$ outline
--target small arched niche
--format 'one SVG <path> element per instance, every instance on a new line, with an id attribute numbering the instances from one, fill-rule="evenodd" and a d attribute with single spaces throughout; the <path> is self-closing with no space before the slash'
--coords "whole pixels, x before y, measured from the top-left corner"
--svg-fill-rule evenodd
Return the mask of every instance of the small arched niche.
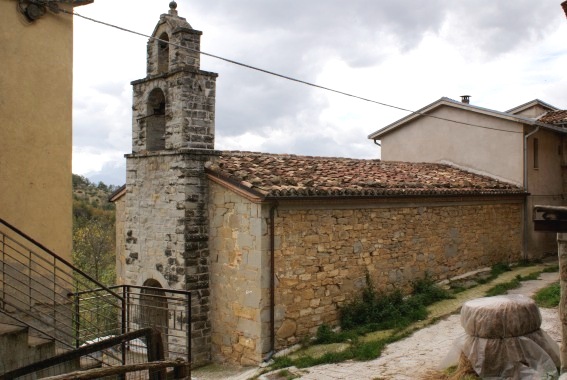
<path id="1" fill-rule="evenodd" d="M 163 92 L 160 88 L 155 88 L 149 94 L 147 107 L 146 130 L 146 147 L 148 151 L 153 151 L 165 149 L 165 109 L 166 107 L 165 96 Z"/>
<path id="2" fill-rule="evenodd" d="M 168 72 L 169 68 L 169 39 L 168 34 L 164 32 L 159 36 L 159 40 L 157 41 L 158 55 L 158 73 L 162 74 Z"/>

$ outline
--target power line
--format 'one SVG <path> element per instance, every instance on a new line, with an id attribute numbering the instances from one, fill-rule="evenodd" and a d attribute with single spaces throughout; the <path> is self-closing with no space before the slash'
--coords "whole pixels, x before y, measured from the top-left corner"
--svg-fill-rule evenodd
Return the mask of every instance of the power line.
<path id="1" fill-rule="evenodd" d="M 61 12 L 76 16 L 92 22 L 100 24 L 126 32 L 144 37 L 156 41 L 210 57 L 253 70 L 305 85 L 335 93 L 349 97 L 410 113 L 463 125 L 504 132 L 523 134 L 523 132 L 511 131 L 454 120 L 424 113 L 385 103 L 320 85 L 264 69 L 226 58 L 199 50 L 184 46 L 178 44 L 129 29 L 81 15 L 75 12 L 71 12 L 60 8 Z"/>

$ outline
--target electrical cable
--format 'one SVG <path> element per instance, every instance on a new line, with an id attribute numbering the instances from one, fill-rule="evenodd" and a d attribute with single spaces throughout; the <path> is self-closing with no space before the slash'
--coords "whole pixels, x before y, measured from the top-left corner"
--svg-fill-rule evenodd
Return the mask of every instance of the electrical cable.
<path id="1" fill-rule="evenodd" d="M 418 115 L 469 126 L 509 133 L 523 134 L 523 131 L 510 131 L 497 128 L 479 125 L 432 115 L 381 102 L 345 92 L 320 85 L 264 69 L 253 66 L 216 55 L 177 44 L 170 41 L 160 39 L 152 36 L 98 20 L 73 12 L 71 12 L 60 8 L 60 12 L 79 17 L 92 22 L 100 24 L 129 33 L 141 36 L 146 38 L 173 46 L 210 57 L 253 70 L 305 85 L 335 93 L 349 97 L 391 108 Z"/>

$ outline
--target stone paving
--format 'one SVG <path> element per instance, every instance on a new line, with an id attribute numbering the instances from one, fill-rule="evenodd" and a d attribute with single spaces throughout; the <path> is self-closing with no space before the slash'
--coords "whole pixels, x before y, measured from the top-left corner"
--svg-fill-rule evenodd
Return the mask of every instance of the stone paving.
<path id="1" fill-rule="evenodd" d="M 486 291 L 497 284 L 509 282 L 519 275 L 525 276 L 534 272 L 540 271 L 556 263 L 516 268 L 512 271 L 503 274 L 493 281 L 487 284 L 483 284 L 459 293 L 456 298 L 439 302 L 429 308 L 429 316 L 427 320 L 413 324 L 410 328 L 418 330 L 412 336 L 388 346 L 381 357 L 374 360 L 363 362 L 354 361 L 316 366 L 301 370 L 301 379 L 310 380 L 363 379 L 374 380 L 394 380 L 417 379 L 416 370 L 423 374 L 429 369 L 436 369 L 437 365 L 449 351 L 452 343 L 456 337 L 463 333 L 459 320 L 459 315 L 455 315 L 465 301 L 485 296 Z M 215 380 L 219 379 L 238 380 L 246 380 L 259 374 L 262 370 L 258 368 L 243 368 L 220 366 L 216 365 L 194 370 L 192 379 L 199 380 Z M 558 280 L 558 272 L 552 273 L 543 273 L 538 280 L 522 282 L 522 287 L 509 292 L 524 294 L 530 296 L 538 290 Z M 552 318 L 557 318 L 555 309 L 541 313 L 544 317 L 544 325 L 547 314 Z M 439 320 L 437 324 L 430 325 L 434 320 Z"/>

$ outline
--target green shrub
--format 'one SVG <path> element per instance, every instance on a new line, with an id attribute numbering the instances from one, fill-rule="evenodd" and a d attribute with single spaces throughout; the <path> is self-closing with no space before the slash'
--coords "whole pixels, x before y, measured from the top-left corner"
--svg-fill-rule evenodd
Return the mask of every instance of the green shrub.
<path id="1" fill-rule="evenodd" d="M 436 302 L 446 299 L 454 298 L 454 296 L 448 291 L 436 285 L 434 281 L 427 275 L 422 279 L 417 280 L 412 283 L 412 296 L 420 301 L 421 304 L 428 306 Z"/>
<path id="2" fill-rule="evenodd" d="M 450 293 L 440 288 L 427 276 L 423 279 L 415 281 L 412 285 L 413 289 L 412 294 L 406 298 L 399 288 L 390 293 L 376 292 L 368 273 L 366 277 L 366 286 L 362 293 L 362 297 L 343 306 L 340 311 L 340 322 L 343 330 L 356 329 L 367 332 L 379 330 L 404 328 L 414 321 L 422 320 L 427 318 L 426 306 L 443 299 L 450 298 Z"/>
<path id="3" fill-rule="evenodd" d="M 512 270 L 509 264 L 503 263 L 498 263 L 491 267 L 491 279 L 493 279 L 499 276 L 499 275 Z"/>

